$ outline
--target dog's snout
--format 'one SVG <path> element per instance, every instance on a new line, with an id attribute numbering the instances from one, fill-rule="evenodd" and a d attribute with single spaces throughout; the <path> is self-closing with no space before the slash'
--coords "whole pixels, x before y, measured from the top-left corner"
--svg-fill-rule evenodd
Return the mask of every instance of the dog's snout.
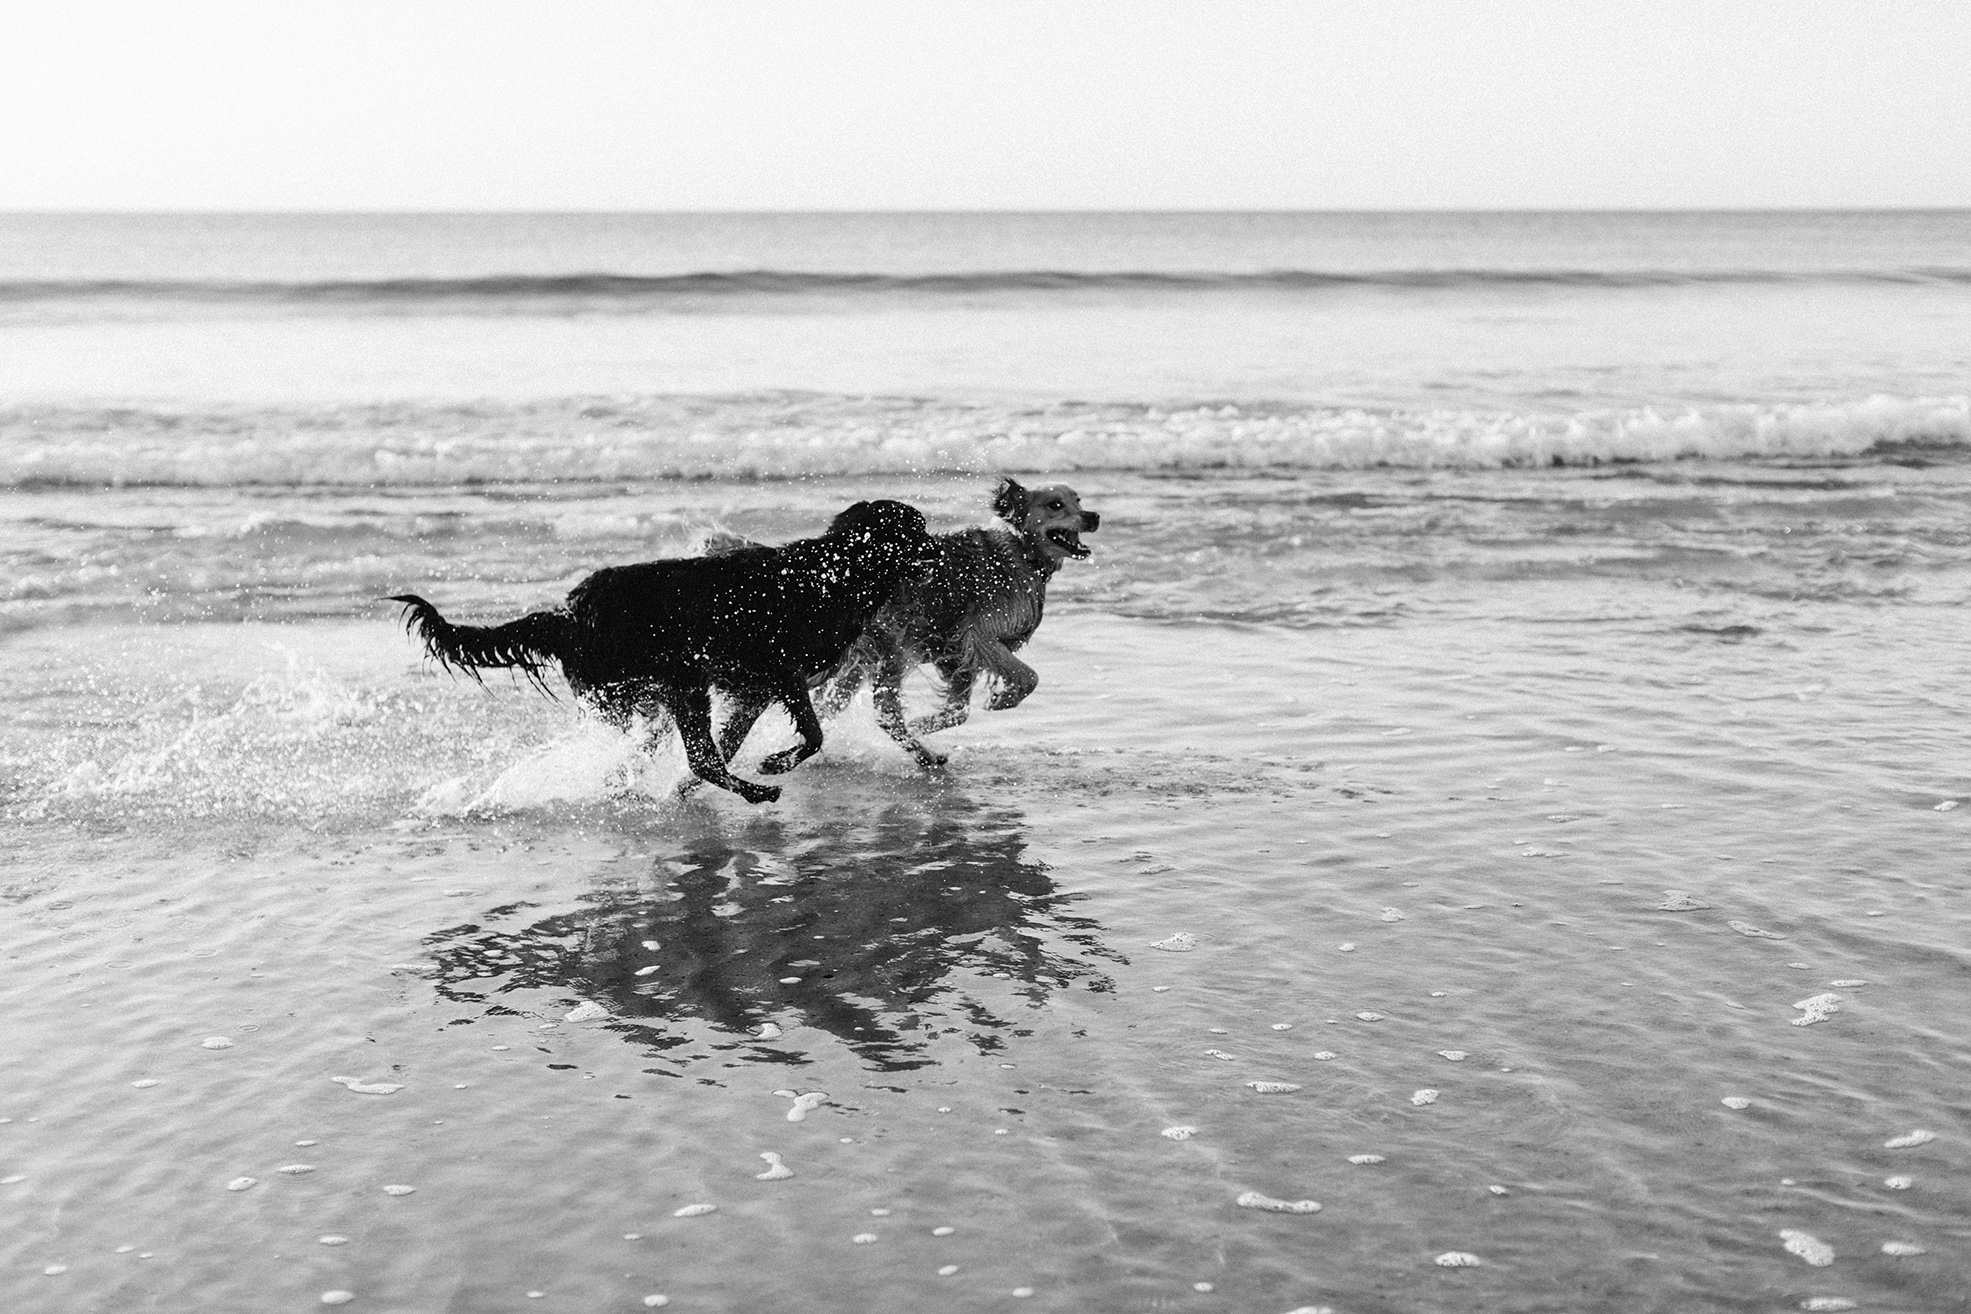
<path id="1" fill-rule="evenodd" d="M 1099 514 L 1091 511 L 1083 511 L 1081 517 L 1081 532 L 1095 532 L 1099 527 L 1100 518 Z"/>

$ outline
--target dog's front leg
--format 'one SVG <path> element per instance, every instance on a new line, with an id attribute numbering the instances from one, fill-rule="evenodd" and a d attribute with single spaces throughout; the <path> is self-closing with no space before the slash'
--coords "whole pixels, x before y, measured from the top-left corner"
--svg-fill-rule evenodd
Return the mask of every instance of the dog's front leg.
<path id="1" fill-rule="evenodd" d="M 736 793 L 751 803 L 776 801 L 782 791 L 776 786 L 758 784 L 732 775 L 727 768 L 726 761 L 713 737 L 710 718 L 710 694 L 708 688 L 703 686 L 683 691 L 673 702 L 672 709 L 691 769 L 700 779 Z"/>
<path id="2" fill-rule="evenodd" d="M 987 710 L 1006 710 L 1019 705 L 1039 684 L 1038 674 L 1003 644 L 995 640 L 983 640 L 973 647 L 974 664 L 983 668 L 1000 681 L 1000 686 L 987 701 Z"/>
<path id="3" fill-rule="evenodd" d="M 801 738 L 800 745 L 769 756 L 761 762 L 760 770 L 765 774 L 782 774 L 790 771 L 820 750 L 823 739 L 821 726 L 804 680 L 796 672 L 783 672 L 774 695 L 787 709 Z"/>
<path id="4" fill-rule="evenodd" d="M 975 672 L 969 664 L 953 664 L 940 660 L 939 671 L 945 685 L 945 701 L 938 711 L 910 723 L 909 727 L 916 735 L 926 735 L 963 724 L 969 717 L 971 695 L 975 680 Z"/>

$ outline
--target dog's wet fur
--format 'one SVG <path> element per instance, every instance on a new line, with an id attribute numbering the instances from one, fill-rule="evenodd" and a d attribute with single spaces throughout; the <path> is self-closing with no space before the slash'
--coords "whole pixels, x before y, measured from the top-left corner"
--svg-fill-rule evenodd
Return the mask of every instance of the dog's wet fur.
<path id="1" fill-rule="evenodd" d="M 878 611 L 821 692 L 816 704 L 824 716 L 840 711 L 864 682 L 869 683 L 879 726 L 925 767 L 942 765 L 946 757 L 928 748 L 920 737 L 967 721 L 974 684 L 982 674 L 995 683 L 986 708 L 999 711 L 1016 706 L 1038 687 L 1038 674 L 1015 655 L 1041 623 L 1048 582 L 1066 561 L 1091 555 L 1079 536 L 1099 529 L 1100 515 L 1083 509 L 1074 490 L 1062 484 L 1029 489 L 1006 477 L 995 490 L 991 510 L 1011 529 L 975 528 L 934 536 L 930 569 L 900 582 L 893 597 Z M 924 662 L 933 665 L 944 683 L 944 702 L 934 713 L 908 722 L 899 697 L 905 675 Z"/>
<path id="2" fill-rule="evenodd" d="M 773 548 L 750 544 L 718 555 L 660 560 L 598 570 L 569 593 L 566 606 L 495 626 L 453 625 L 423 598 L 408 593 L 390 599 L 405 604 L 405 624 L 439 664 L 474 674 L 485 668 L 515 668 L 545 691 L 542 670 L 555 661 L 574 692 L 618 725 L 640 715 L 656 734 L 675 721 L 693 774 L 755 803 L 777 799 L 781 790 L 731 775 L 722 746 L 738 719 L 748 727 L 775 700 L 786 707 L 802 739 L 799 745 L 768 757 L 760 767 L 765 774 L 784 774 L 820 749 L 823 735 L 809 692 L 810 684 L 839 667 L 873 616 L 934 559 L 937 546 L 917 508 L 895 501 L 858 502 L 836 517 L 824 535 Z M 715 743 L 710 720 L 713 687 L 729 696 L 733 718 Z"/>

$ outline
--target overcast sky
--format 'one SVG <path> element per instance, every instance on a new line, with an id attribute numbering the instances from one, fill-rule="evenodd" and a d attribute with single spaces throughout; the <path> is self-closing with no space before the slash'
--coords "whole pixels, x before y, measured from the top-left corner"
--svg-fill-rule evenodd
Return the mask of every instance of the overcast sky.
<path id="1" fill-rule="evenodd" d="M 1546 0 L 1248 3 L 1231 0 L 934 0 L 777 3 L 598 0 L 420 2 L 10 0 L 0 8 L 0 209 L 870 209 L 1971 206 L 1971 4 L 1960 0 Z"/>

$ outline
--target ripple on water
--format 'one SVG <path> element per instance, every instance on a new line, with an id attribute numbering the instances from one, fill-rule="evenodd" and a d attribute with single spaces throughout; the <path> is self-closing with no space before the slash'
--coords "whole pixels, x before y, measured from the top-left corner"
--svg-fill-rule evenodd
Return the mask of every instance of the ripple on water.
<path id="1" fill-rule="evenodd" d="M 1737 933 L 1748 938 L 1783 940 L 1787 939 L 1785 935 L 1768 931 L 1739 920 L 1728 920 L 1727 925 Z"/>

